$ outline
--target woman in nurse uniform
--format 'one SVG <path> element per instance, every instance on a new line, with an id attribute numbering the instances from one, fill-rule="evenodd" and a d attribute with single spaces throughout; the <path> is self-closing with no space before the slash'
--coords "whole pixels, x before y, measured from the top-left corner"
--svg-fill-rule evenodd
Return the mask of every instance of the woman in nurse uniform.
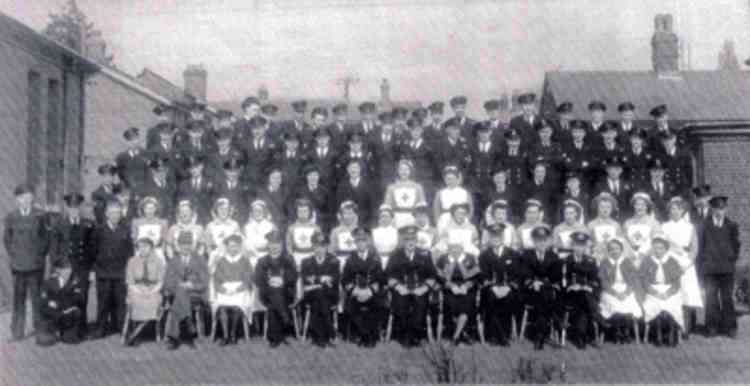
<path id="1" fill-rule="evenodd" d="M 623 232 L 619 223 L 613 218 L 613 214 L 617 211 L 617 202 L 615 197 L 606 192 L 602 192 L 593 199 L 593 205 L 596 217 L 588 223 L 589 234 L 592 234 L 593 244 L 592 255 L 597 261 L 601 261 L 606 255 L 606 245 L 609 240 L 615 237 L 623 237 Z"/>
<path id="2" fill-rule="evenodd" d="M 694 330 L 697 319 L 697 309 L 704 307 L 701 289 L 698 279 L 695 264 L 698 249 L 698 245 L 696 229 L 686 214 L 687 204 L 681 197 L 677 196 L 669 201 L 667 207 L 668 220 L 661 225 L 661 229 L 665 233 L 671 244 L 672 250 L 675 254 L 683 272 L 681 279 L 681 290 L 682 298 L 685 309 L 685 337 Z"/>
<path id="3" fill-rule="evenodd" d="M 642 294 L 639 273 L 632 260 L 625 255 L 625 241 L 619 238 L 613 238 L 607 244 L 607 257 L 601 261 L 599 268 L 599 276 L 601 284 L 600 311 L 603 319 L 607 320 L 611 325 L 610 334 L 612 340 L 616 343 L 620 344 L 632 342 L 633 338 L 638 339 L 634 330 L 632 336 L 629 332 L 634 322 L 642 318 L 642 309 L 638 300 Z"/>
<path id="4" fill-rule="evenodd" d="M 531 250 L 535 248 L 535 246 L 532 235 L 532 231 L 536 228 L 542 226 L 549 228 L 549 226 L 543 222 L 543 205 L 539 200 L 533 199 L 528 199 L 525 204 L 524 217 L 524 221 L 517 229 L 517 238 L 520 251 L 527 250 Z"/>
<path id="5" fill-rule="evenodd" d="M 204 234 L 206 240 L 204 244 L 208 247 L 209 253 L 208 265 L 210 274 L 213 273 L 217 259 L 223 252 L 225 243 L 225 239 L 231 235 L 237 235 L 241 234 L 241 229 L 238 223 L 232 217 L 233 213 L 233 209 L 229 199 L 224 197 L 219 197 L 215 202 L 212 211 L 213 220 L 206 226 L 206 230 Z"/>
<path id="6" fill-rule="evenodd" d="M 414 217 L 413 210 L 419 205 L 426 205 L 426 200 L 423 187 L 412 179 L 412 174 L 414 167 L 412 161 L 405 159 L 398 161 L 397 170 L 397 179 L 387 187 L 385 195 L 384 203 L 392 208 L 394 213 L 394 225 L 398 228 L 409 225 L 413 225 L 414 221 Z"/>
<path id="7" fill-rule="evenodd" d="M 439 256 L 448 253 L 448 246 L 452 243 L 456 243 L 460 241 L 463 247 L 463 251 L 474 256 L 479 256 L 479 235 L 476 226 L 469 221 L 470 211 L 470 206 L 466 203 L 454 204 L 450 211 L 451 216 L 444 227 L 442 231 L 439 231 L 439 241 L 436 247 Z"/>
<path id="8" fill-rule="evenodd" d="M 572 249 L 572 242 L 571 235 L 576 232 L 583 232 L 588 234 L 589 231 L 583 223 L 583 207 L 575 200 L 570 199 L 563 202 L 562 209 L 562 214 L 563 222 L 556 226 L 553 230 L 553 234 L 554 246 L 561 257 L 567 257 Z"/>
<path id="9" fill-rule="evenodd" d="M 630 200 L 633 210 L 633 216 L 624 222 L 624 230 L 626 237 L 629 242 L 633 252 L 634 262 L 637 268 L 643 259 L 649 255 L 651 246 L 651 235 L 658 231 L 660 226 L 653 213 L 653 203 L 650 196 L 644 192 L 635 192 Z"/>
<path id="10" fill-rule="evenodd" d="M 163 246 L 168 230 L 168 221 L 158 216 L 160 208 L 160 203 L 154 196 L 146 196 L 139 202 L 139 217 L 133 220 L 131 224 L 131 232 L 133 241 L 143 238 L 147 238 L 151 240 L 153 244 L 153 252 L 156 257 L 162 260 L 166 264 L 166 258 Z"/>
<path id="11" fill-rule="evenodd" d="M 443 178 L 445 183 L 445 187 L 439 190 L 436 195 L 433 205 L 434 216 L 436 220 L 438 233 L 442 233 L 445 227 L 451 219 L 452 213 L 451 209 L 456 205 L 460 205 L 467 204 L 469 212 L 469 217 L 473 219 L 473 202 L 472 195 L 466 188 L 462 186 L 462 176 L 457 166 L 449 165 L 444 168 L 443 173 Z"/>
<path id="12" fill-rule="evenodd" d="M 684 321 L 681 288 L 682 269 L 675 253 L 669 250 L 670 242 L 666 235 L 658 231 L 651 239 L 651 252 L 648 257 L 643 260 L 639 269 L 639 273 L 645 296 L 642 303 L 645 321 L 655 337 L 654 344 L 676 346 L 678 339 L 678 335 Z"/>
<path id="13" fill-rule="evenodd" d="M 482 232 L 480 246 L 481 244 L 482 251 L 490 245 L 491 236 L 489 230 L 492 225 L 499 224 L 503 224 L 503 245 L 513 249 L 518 249 L 516 234 L 516 228 L 509 220 L 509 212 L 508 201 L 500 199 L 493 202 L 487 209 L 487 216 L 486 224 Z"/>

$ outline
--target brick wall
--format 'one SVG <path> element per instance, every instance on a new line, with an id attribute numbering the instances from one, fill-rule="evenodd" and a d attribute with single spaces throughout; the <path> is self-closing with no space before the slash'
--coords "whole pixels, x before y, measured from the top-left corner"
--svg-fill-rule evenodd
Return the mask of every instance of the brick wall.
<path id="1" fill-rule="evenodd" d="M 742 250 L 739 265 L 750 265 L 750 195 L 748 191 L 750 185 L 750 136 L 731 136 L 718 138 L 708 138 L 702 143 L 703 165 L 703 180 L 712 186 L 712 191 L 716 194 L 721 194 L 729 196 L 728 216 L 739 223 L 742 243 Z"/>
<path id="2" fill-rule="evenodd" d="M 145 147 L 145 133 L 148 128 L 156 124 L 156 118 L 152 111 L 158 102 L 128 87 L 104 74 L 100 73 L 94 76 L 87 82 L 85 119 L 86 123 L 86 130 L 84 134 L 84 148 L 83 191 L 88 201 L 91 192 L 101 184 L 102 180 L 97 173 L 98 166 L 104 162 L 113 160 L 117 153 L 125 149 L 126 145 L 122 134 L 128 127 L 139 127 L 142 132 L 141 139 Z"/>
<path id="3" fill-rule="evenodd" d="M 45 152 L 47 136 L 48 118 L 48 85 L 50 80 L 56 80 L 63 85 L 63 76 L 62 65 L 53 58 L 26 46 L 24 42 L 15 40 L 13 35 L 6 33 L 3 29 L 0 33 L 0 80 L 0 120 L 2 127 L 3 138 L 0 142 L 0 175 L 0 216 L 4 216 L 15 207 L 15 200 L 12 193 L 14 186 L 27 180 L 27 160 L 34 160 L 39 167 L 32 178 L 37 184 L 37 196 L 43 201 L 46 187 L 48 159 Z M 29 74 L 32 71 L 38 74 L 39 96 L 38 126 L 32 134 L 38 154 L 28 154 L 29 144 Z M 10 294 L 10 279 L 7 252 L 0 245 L 0 308 L 6 304 Z M 77 158 L 77 147 L 66 144 L 65 161 Z M 66 117 L 81 107 L 71 109 L 71 105 L 76 105 L 76 99 L 67 99 L 68 106 L 59 105 L 59 109 L 66 109 Z M 75 135 L 80 125 L 67 126 L 67 133 L 69 138 Z M 75 164 L 66 176 L 79 174 Z M 80 83 L 77 90 L 71 89 L 69 96 L 76 96 L 80 91 Z M 4 231 L 0 221 L 0 233 Z M 62 128 L 64 123 L 57 125 Z M 61 183 L 68 183 L 60 179 Z"/>

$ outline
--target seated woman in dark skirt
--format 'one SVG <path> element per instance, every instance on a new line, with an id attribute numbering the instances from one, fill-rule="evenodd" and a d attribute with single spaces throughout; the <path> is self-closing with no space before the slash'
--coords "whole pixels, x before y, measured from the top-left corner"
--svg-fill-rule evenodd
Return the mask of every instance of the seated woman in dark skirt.
<path id="1" fill-rule="evenodd" d="M 461 238 L 453 238 L 449 236 L 448 245 L 448 253 L 440 257 L 437 262 L 438 279 L 443 295 L 443 316 L 453 327 L 452 342 L 457 343 L 465 338 L 464 330 L 470 317 L 475 316 L 476 298 L 480 276 L 480 268 L 476 256 L 465 253 L 463 247 L 464 243 Z"/>

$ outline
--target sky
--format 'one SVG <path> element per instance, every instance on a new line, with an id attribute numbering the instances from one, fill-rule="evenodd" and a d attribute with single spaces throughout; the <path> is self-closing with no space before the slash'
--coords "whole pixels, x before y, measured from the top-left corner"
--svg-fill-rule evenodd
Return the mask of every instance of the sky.
<path id="1" fill-rule="evenodd" d="M 208 100 L 239 99 L 254 92 L 263 84 L 273 96 L 340 97 L 344 94 L 338 78 L 351 75 L 359 80 L 351 89 L 353 99 L 359 100 L 378 97 L 381 79 L 389 79 L 393 100 L 446 99 L 455 94 L 467 94 L 475 110 L 481 107 L 481 101 L 515 89 L 539 88 L 546 70 L 650 70 L 650 45 L 654 16 L 658 13 L 673 13 L 676 32 L 689 44 L 691 69 L 716 69 L 718 51 L 725 39 L 734 39 L 740 61 L 750 56 L 750 1 L 741 0 L 389 0 L 78 0 L 79 6 L 103 33 L 120 69 L 135 75 L 146 66 L 181 86 L 184 66 L 203 63 L 209 74 Z M 45 27 L 49 13 L 59 8 L 66 0 L 0 0 L 0 10 L 39 30 Z"/>

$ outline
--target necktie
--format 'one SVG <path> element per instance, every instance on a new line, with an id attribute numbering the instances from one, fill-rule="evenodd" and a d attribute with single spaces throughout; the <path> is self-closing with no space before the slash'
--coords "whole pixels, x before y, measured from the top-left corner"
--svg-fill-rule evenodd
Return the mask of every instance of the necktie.
<path id="1" fill-rule="evenodd" d="M 261 143 L 260 139 L 256 139 L 255 144 L 255 151 L 260 150 Z"/>
<path id="2" fill-rule="evenodd" d="M 79 223 L 79 219 L 76 217 L 72 218 L 71 217 L 71 221 L 72 225 L 77 226 Z"/>
<path id="3" fill-rule="evenodd" d="M 663 184 L 664 183 L 660 182 L 658 184 L 658 192 L 660 196 L 663 196 Z"/>
<path id="4" fill-rule="evenodd" d="M 143 260 L 142 276 L 142 280 L 146 283 L 149 279 L 148 261 L 145 257 Z"/>

